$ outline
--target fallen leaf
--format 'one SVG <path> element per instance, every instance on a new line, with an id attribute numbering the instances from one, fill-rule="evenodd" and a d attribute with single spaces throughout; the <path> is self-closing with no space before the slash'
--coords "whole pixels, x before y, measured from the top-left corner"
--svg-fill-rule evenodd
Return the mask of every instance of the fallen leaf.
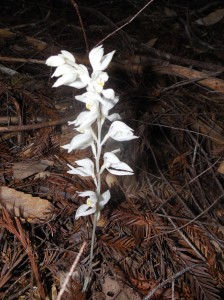
<path id="1" fill-rule="evenodd" d="M 43 172 L 45 171 L 47 167 L 52 166 L 53 166 L 54 162 L 49 160 L 39 160 L 37 161 L 30 161 L 14 163 L 13 168 L 12 166 L 13 171 L 13 175 L 15 179 L 19 179 L 21 180 L 31 176 L 38 173 Z"/>
<path id="2" fill-rule="evenodd" d="M 32 45 L 35 49 L 39 51 L 43 51 L 48 45 L 48 44 L 42 41 L 32 37 L 28 36 L 27 35 L 26 39 L 28 43 Z"/>
<path id="3" fill-rule="evenodd" d="M 215 24 L 219 22 L 224 16 L 224 9 L 218 9 L 214 11 L 206 16 L 207 17 L 201 18 L 195 21 L 195 23 L 199 25 L 210 26 Z"/>
<path id="4" fill-rule="evenodd" d="M 147 46 L 151 47 L 155 46 L 156 43 L 158 39 L 157 37 L 152 39 L 151 39 L 148 41 L 146 43 Z"/>
<path id="5" fill-rule="evenodd" d="M 224 174 L 224 161 L 222 161 L 219 166 L 217 171 L 222 174 Z"/>
<path id="6" fill-rule="evenodd" d="M 48 220 L 52 217 L 52 213 L 50 213 L 54 208 L 52 204 L 47 200 L 43 199 L 39 197 L 33 197 L 32 195 L 17 191 L 17 190 L 3 186 L 0 189 L 0 208 L 5 207 L 8 212 L 12 213 L 15 217 L 19 217 L 25 219 L 31 223 L 37 223 Z"/>
<path id="7" fill-rule="evenodd" d="M 16 34 L 7 29 L 0 29 L 0 38 L 11 38 L 16 36 Z"/>

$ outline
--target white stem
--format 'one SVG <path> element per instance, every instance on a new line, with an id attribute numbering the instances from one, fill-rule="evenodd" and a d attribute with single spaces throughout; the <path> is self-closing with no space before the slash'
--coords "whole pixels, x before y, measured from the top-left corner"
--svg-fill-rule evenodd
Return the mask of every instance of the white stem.
<path id="1" fill-rule="evenodd" d="M 88 284 L 90 280 L 90 277 L 92 270 L 93 255 L 95 240 L 95 235 L 97 222 L 100 212 L 100 208 L 99 204 L 101 192 L 101 180 L 100 165 L 101 149 L 102 151 L 101 140 L 101 126 L 100 117 L 98 117 L 97 120 L 97 128 L 98 132 L 97 140 L 95 161 L 96 165 L 96 180 L 94 181 L 96 185 L 97 202 L 96 207 L 96 211 L 94 215 L 93 225 L 91 243 L 90 255 L 89 264 L 88 274 L 86 278 L 85 279 L 83 290 L 84 292 L 87 288 Z"/>

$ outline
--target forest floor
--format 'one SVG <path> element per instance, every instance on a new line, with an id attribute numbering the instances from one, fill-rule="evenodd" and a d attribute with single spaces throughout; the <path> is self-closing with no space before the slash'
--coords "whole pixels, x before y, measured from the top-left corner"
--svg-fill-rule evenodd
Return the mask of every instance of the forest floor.
<path id="1" fill-rule="evenodd" d="M 0 7 L 0 175 L 0 300 L 25 299 L 60 299 L 59 293 L 78 254 L 79 259 L 61 298 L 65 300 L 127 300 L 151 299 L 214 300 L 221 299 L 224 292 L 224 186 L 224 1 L 190 0 L 186 1 L 170 0 L 101 0 L 97 1 L 27 0 L 1 0 Z M 76 192 L 94 190 L 92 179 L 69 174 L 67 164 L 75 165 L 75 160 L 91 156 L 89 149 L 69 153 L 60 147 L 69 143 L 75 132 L 67 122 L 74 120 L 84 106 L 73 97 L 83 92 L 67 86 L 52 88 L 55 78 L 50 78 L 54 70 L 45 65 L 46 58 L 66 50 L 72 52 L 78 63 L 83 63 L 89 68 L 88 53 L 94 46 L 103 44 L 106 53 L 117 50 L 107 71 L 110 77 L 107 86 L 113 88 L 120 99 L 114 110 L 118 112 L 139 138 L 121 146 L 123 160 L 134 169 L 134 176 L 115 177 L 106 175 L 103 179 L 103 189 L 110 189 L 112 197 L 102 212 L 97 224 L 91 281 L 86 292 L 82 290 L 88 267 L 92 229 L 92 217 L 74 218 L 76 210 L 84 201 Z"/>

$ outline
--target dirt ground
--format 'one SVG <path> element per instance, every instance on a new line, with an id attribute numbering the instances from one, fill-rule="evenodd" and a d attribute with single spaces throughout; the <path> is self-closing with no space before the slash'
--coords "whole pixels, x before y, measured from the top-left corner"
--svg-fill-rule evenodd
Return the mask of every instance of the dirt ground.
<path id="1" fill-rule="evenodd" d="M 1 0 L 0 9 L 0 300 L 25 299 L 60 299 L 59 293 L 77 256 L 78 262 L 61 297 L 65 300 L 126 300 L 153 299 L 212 300 L 223 299 L 224 289 L 224 190 L 223 186 L 224 174 L 224 1 L 188 0 L 112 0 L 84 1 L 40 0 Z M 45 65 L 46 58 L 66 50 L 72 52 L 78 63 L 85 64 L 89 69 L 88 52 L 101 43 L 107 52 L 117 50 L 107 71 L 110 77 L 107 86 L 113 88 L 120 99 L 114 110 L 120 114 L 123 121 L 131 127 L 139 138 L 130 142 L 120 144 L 123 160 L 134 169 L 134 176 L 117 177 L 106 174 L 103 178 L 103 189 L 110 189 L 112 197 L 102 212 L 97 224 L 91 280 L 86 291 L 82 291 L 88 268 L 93 221 L 91 216 L 74 219 L 75 213 L 84 200 L 77 192 L 95 189 L 91 178 L 67 174 L 67 163 L 74 165 L 75 160 L 92 156 L 89 148 L 68 153 L 60 147 L 68 143 L 74 135 L 74 129 L 66 123 L 73 120 L 85 108 L 73 97 L 80 94 L 80 90 L 65 86 L 51 88 L 56 79 L 51 77 L 53 69 Z"/>

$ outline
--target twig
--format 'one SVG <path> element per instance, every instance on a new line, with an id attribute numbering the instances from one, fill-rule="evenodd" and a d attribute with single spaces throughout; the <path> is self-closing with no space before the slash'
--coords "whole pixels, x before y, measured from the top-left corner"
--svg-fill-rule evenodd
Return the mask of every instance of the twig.
<path id="1" fill-rule="evenodd" d="M 66 277 L 64 281 L 61 289 L 58 295 L 56 300 L 60 300 L 66 288 L 66 286 L 67 286 L 71 276 L 72 276 L 73 273 L 75 268 L 77 265 L 83 252 L 86 245 L 86 242 L 84 242 L 81 247 L 79 252 L 76 258 L 71 267 L 69 272 Z"/>
<path id="2" fill-rule="evenodd" d="M 129 24 L 140 14 L 143 12 L 141 11 L 143 11 L 155 0 L 151 0 L 143 6 L 133 17 L 131 17 L 129 21 L 128 21 L 124 24 L 115 30 L 111 33 L 109 34 L 97 44 L 97 46 L 101 44 L 110 37 L 116 33 Z"/>
<path id="3" fill-rule="evenodd" d="M 45 64 L 46 60 L 30 59 L 20 58 L 8 57 L 0 56 L 0 61 L 18 62 L 27 63 Z"/>
<path id="4" fill-rule="evenodd" d="M 172 282 L 177 278 L 190 270 L 194 268 L 205 264 L 195 264 L 193 265 L 192 265 L 178 272 L 169 278 L 165 280 L 157 286 L 151 290 L 149 294 L 143 299 L 145 300 L 149 300 L 154 295 L 156 291 L 167 285 L 168 283 Z"/>
<path id="5" fill-rule="evenodd" d="M 85 43 L 86 47 L 86 51 L 87 53 L 89 52 L 89 48 L 86 35 L 85 30 L 83 24 L 82 18 L 79 11 L 79 8 L 75 0 L 71 0 L 72 3 L 75 9 L 79 19 L 79 23 L 80 23 L 83 35 L 83 36 Z"/>
<path id="6" fill-rule="evenodd" d="M 48 127 L 64 124 L 71 120 L 73 118 L 70 116 L 57 120 L 51 121 L 48 122 L 35 124 L 25 125 L 17 126 L 19 125 L 12 126 L 8 126 L 0 127 L 0 133 L 7 132 L 15 132 L 22 131 L 33 130 Z"/>

